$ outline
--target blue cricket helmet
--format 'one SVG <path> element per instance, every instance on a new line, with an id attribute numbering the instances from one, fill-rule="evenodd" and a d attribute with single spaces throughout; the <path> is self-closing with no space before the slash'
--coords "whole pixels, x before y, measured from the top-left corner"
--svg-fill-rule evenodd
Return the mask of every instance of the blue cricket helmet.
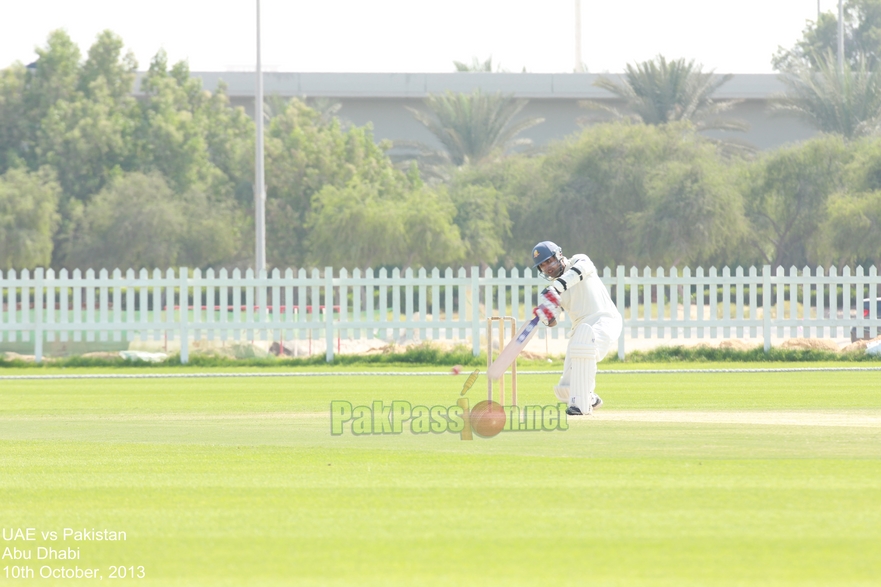
<path id="1" fill-rule="evenodd" d="M 541 241 L 533 249 L 532 258 L 533 256 L 533 267 L 538 267 L 543 262 L 552 257 L 553 257 L 562 252 L 562 249 L 552 241 Z"/>

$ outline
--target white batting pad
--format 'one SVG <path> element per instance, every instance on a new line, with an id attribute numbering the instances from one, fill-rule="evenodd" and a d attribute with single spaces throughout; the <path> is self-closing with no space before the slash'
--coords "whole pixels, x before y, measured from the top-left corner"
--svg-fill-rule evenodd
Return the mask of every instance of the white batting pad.
<path id="1" fill-rule="evenodd" d="M 597 367 L 596 345 L 594 338 L 594 333 L 590 325 L 582 324 L 576 330 L 568 349 L 568 357 L 571 361 L 570 402 L 575 404 L 585 415 L 591 413 L 596 379 Z"/>
<path id="2" fill-rule="evenodd" d="M 559 385 L 554 387 L 554 393 L 558 400 L 569 405 L 570 401 L 570 385 Z"/>

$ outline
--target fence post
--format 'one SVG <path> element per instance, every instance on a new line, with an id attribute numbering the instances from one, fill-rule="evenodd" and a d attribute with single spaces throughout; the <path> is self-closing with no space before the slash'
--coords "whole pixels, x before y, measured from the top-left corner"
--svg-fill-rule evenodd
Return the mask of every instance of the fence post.
<path id="1" fill-rule="evenodd" d="M 324 294 L 325 316 L 326 344 L 326 362 L 332 362 L 334 358 L 333 339 L 333 267 L 325 267 L 325 290 Z"/>
<path id="2" fill-rule="evenodd" d="M 625 337 L 623 323 L 623 318 L 625 314 L 625 269 L 623 265 L 618 265 L 616 269 L 616 305 L 622 318 L 622 327 L 618 342 L 618 356 L 619 360 L 625 360 Z"/>
<path id="3" fill-rule="evenodd" d="M 480 308 L 479 301 L 480 297 L 479 282 L 479 267 L 471 266 L 471 289 L 472 311 L 472 352 L 475 357 L 479 356 L 480 352 L 481 339 L 480 332 Z"/>
<path id="4" fill-rule="evenodd" d="M 182 364 L 188 363 L 188 269 L 185 267 L 179 267 L 179 297 L 180 319 L 180 359 Z M 171 311 L 172 317 L 174 310 L 173 298 L 167 301 L 167 306 L 171 306 Z"/>
<path id="5" fill-rule="evenodd" d="M 42 361 L 43 345 L 43 292 L 44 270 L 41 266 L 35 270 L 34 288 L 35 322 L 34 326 L 35 346 L 35 362 L 39 363 Z M 25 288 L 23 297 L 25 302 L 24 306 L 24 312 L 28 312 L 27 305 L 27 301 L 29 297 Z"/>
<path id="6" fill-rule="evenodd" d="M 771 269 L 771 265 L 763 265 L 763 294 L 762 298 L 763 314 L 763 327 L 764 349 L 766 353 L 770 351 L 771 345 Z"/>

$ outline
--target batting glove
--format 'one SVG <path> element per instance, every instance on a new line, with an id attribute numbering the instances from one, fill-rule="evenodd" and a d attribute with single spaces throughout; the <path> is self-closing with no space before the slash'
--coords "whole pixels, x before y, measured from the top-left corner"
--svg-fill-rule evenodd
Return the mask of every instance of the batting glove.
<path id="1" fill-rule="evenodd" d="M 561 299 L 557 290 L 552 287 L 544 289 L 541 293 L 543 300 L 539 304 L 546 304 L 550 305 L 555 309 L 560 307 L 561 303 Z"/>
<path id="2" fill-rule="evenodd" d="M 553 307 L 545 303 L 542 303 L 534 309 L 533 313 L 543 324 L 548 325 L 555 323 L 556 319 L 556 314 Z"/>
<path id="3" fill-rule="evenodd" d="M 551 325 L 555 324 L 560 305 L 560 298 L 557 291 L 553 288 L 547 288 L 541 292 L 538 305 L 534 310 L 534 315 L 538 316 L 544 325 Z"/>

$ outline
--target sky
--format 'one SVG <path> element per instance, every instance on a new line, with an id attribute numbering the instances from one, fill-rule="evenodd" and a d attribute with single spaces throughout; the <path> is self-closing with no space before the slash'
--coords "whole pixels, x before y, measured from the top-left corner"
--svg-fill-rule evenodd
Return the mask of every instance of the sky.
<path id="1" fill-rule="evenodd" d="M 572 72 L 575 65 L 575 0 L 421 0 L 310 0 L 261 0 L 263 71 L 322 72 L 454 72 L 453 62 L 490 57 L 506 71 L 544 73 Z M 817 20 L 818 0 L 581 0 L 582 59 L 590 73 L 621 72 L 626 64 L 650 59 L 659 53 L 668 58 L 685 57 L 719 73 L 772 73 L 770 58 L 779 46 L 790 47 L 801 35 L 807 20 Z M 6 0 L 0 11 L 0 69 L 18 61 L 26 64 L 36 59 L 35 48 L 44 45 L 50 31 L 63 27 L 85 54 L 99 32 L 108 28 L 122 37 L 127 49 L 134 53 L 142 71 L 161 47 L 172 61 L 187 60 L 192 71 L 254 71 L 256 59 L 256 0 L 151 0 L 147 3 L 121 0 Z M 821 11 L 837 11 L 837 0 L 819 0 Z"/>

